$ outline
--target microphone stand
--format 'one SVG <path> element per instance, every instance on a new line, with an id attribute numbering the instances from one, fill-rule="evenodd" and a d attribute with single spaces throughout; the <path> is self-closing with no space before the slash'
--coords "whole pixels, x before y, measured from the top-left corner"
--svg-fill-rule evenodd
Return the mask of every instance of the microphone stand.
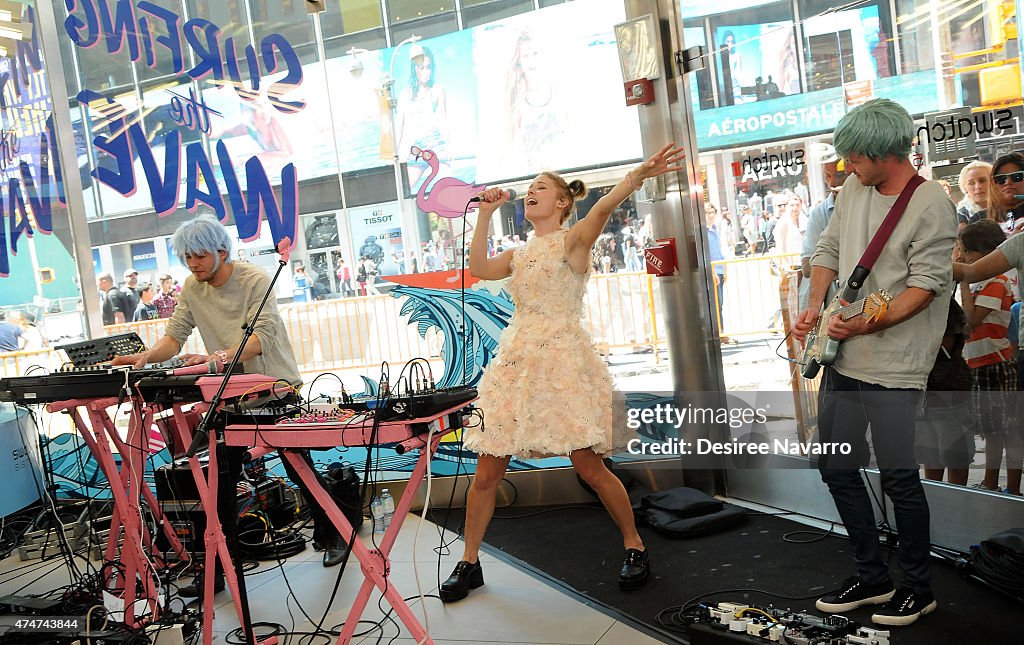
<path id="1" fill-rule="evenodd" d="M 209 434 L 208 427 L 217 413 L 230 377 L 237 367 L 245 347 L 255 331 L 255 327 L 261 313 L 274 290 L 276 283 L 289 260 L 291 243 L 290 238 L 284 236 L 277 246 L 277 251 L 280 257 L 277 269 L 252 319 L 242 327 L 244 333 L 237 350 L 224 372 L 222 380 L 203 417 L 197 427 L 192 441 L 185 454 L 190 460 L 208 440 Z M 245 640 L 252 645 L 257 645 L 247 598 L 242 560 L 237 557 L 232 557 L 235 574 L 238 585 L 239 602 L 242 612 L 243 623 L 242 627 Z M 237 520 L 235 529 L 232 533 L 228 547 L 232 554 L 238 554 Z M 215 450 L 223 444 L 223 434 L 221 428 L 215 439 Z M 231 462 L 229 455 L 224 454 L 222 459 L 217 459 L 220 466 Z M 234 502 L 234 485 L 228 492 Z M 215 553 L 213 566 L 216 566 L 217 555 Z M 218 485 L 225 479 L 218 477 Z M 205 566 L 210 567 L 209 556 Z M 235 504 L 231 503 L 231 508 L 235 509 Z"/>

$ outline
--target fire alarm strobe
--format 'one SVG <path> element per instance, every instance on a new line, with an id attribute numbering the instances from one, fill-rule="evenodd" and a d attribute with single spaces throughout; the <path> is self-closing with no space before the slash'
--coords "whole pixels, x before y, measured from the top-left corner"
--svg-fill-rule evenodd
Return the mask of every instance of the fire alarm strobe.
<path id="1" fill-rule="evenodd" d="M 625 90 L 626 102 L 627 106 L 649 104 L 654 102 L 653 82 L 648 79 L 647 78 L 629 81 L 624 84 Z"/>

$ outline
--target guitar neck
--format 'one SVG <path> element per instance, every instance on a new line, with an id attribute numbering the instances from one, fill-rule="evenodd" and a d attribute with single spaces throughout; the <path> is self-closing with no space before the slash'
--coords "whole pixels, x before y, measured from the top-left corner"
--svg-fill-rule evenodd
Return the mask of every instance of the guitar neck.
<path id="1" fill-rule="evenodd" d="M 864 311 L 867 300 L 867 298 L 863 298 L 859 300 L 842 307 L 836 311 L 834 315 L 838 315 L 845 321 L 862 314 Z"/>

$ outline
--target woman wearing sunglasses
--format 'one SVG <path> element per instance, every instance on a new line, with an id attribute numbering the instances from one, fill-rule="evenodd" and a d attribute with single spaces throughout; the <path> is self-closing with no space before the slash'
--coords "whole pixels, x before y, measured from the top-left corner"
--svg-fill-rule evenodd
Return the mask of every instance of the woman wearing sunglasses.
<path id="1" fill-rule="evenodd" d="M 990 209 L 989 217 L 1000 223 L 1009 222 L 1008 227 L 1014 232 L 1019 232 L 1024 229 L 1024 153 L 1014 152 L 999 158 L 992 167 L 992 181 L 990 185 Z"/>

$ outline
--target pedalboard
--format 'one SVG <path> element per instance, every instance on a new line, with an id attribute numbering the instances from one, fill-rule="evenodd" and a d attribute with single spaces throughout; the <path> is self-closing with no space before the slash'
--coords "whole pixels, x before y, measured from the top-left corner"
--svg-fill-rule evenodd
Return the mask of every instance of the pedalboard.
<path id="1" fill-rule="evenodd" d="M 783 645 L 892 645 L 889 631 L 865 627 L 843 616 L 836 615 L 824 617 L 772 607 L 760 607 L 741 603 L 723 602 L 704 602 L 686 614 L 693 622 L 686 628 L 691 645 L 706 645 L 779 643 Z"/>

